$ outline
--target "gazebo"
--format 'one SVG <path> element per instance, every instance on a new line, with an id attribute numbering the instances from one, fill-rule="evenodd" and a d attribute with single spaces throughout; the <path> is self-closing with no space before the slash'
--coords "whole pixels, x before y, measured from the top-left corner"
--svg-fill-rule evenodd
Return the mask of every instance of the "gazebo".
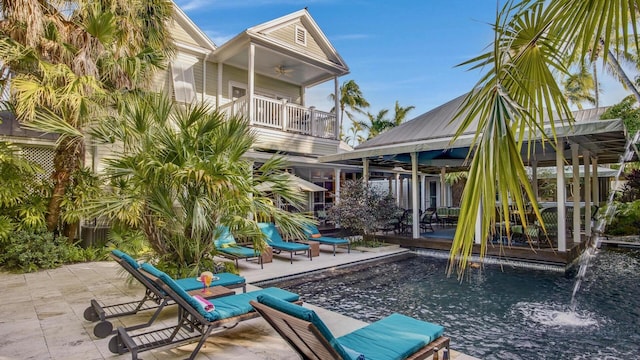
<path id="1" fill-rule="evenodd" d="M 555 151 L 542 134 L 527 134 L 530 143 L 522 146 L 522 157 L 525 164 L 531 167 L 534 192 L 537 198 L 537 167 L 556 167 L 558 220 L 558 252 L 567 251 L 565 213 L 565 158 L 573 169 L 573 188 L 580 188 L 580 173 L 584 176 L 584 200 L 579 195 L 573 197 L 573 205 L 578 208 L 582 200 L 585 205 L 585 217 L 590 219 L 591 203 L 600 203 L 601 195 L 597 192 L 598 164 L 610 164 L 637 160 L 634 142 L 630 141 L 622 119 L 600 120 L 600 116 L 607 108 L 574 111 L 575 122 L 569 124 L 566 119 L 556 119 L 555 124 L 556 135 L 563 151 Z M 397 168 L 410 169 L 412 189 L 418 189 L 423 174 L 440 174 L 440 181 L 444 183 L 444 175 L 451 171 L 463 171 L 467 169 L 467 158 L 478 121 L 473 122 L 463 135 L 452 141 L 454 134 L 463 119 L 454 118 L 465 96 L 463 95 L 383 133 L 376 137 L 358 146 L 352 151 L 320 157 L 318 161 L 362 166 L 364 180 L 368 181 L 369 169 L 374 168 L 392 172 Z M 419 218 L 419 205 L 418 192 L 412 191 L 413 219 Z M 580 228 L 580 211 L 574 211 L 573 228 Z M 418 221 L 413 223 L 412 235 L 415 240 L 420 237 Z M 547 123 L 544 127 L 547 138 L 552 136 L 551 125 Z M 572 234 L 574 243 L 581 242 L 580 231 Z M 591 237 L 591 229 L 586 226 L 585 235 Z M 476 244 L 481 240 L 476 237 Z"/>

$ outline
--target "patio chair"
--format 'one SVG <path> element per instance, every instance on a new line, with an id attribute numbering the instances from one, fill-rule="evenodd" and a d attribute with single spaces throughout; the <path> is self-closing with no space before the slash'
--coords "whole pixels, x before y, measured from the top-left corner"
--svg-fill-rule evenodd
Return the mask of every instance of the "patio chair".
<path id="1" fill-rule="evenodd" d="M 170 277 L 146 262 L 141 267 L 141 272 L 163 290 L 178 306 L 177 323 L 173 326 L 142 332 L 132 332 L 122 327 L 118 327 L 116 335 L 110 339 L 108 346 L 110 351 L 117 354 L 131 353 L 133 360 L 138 359 L 138 353 L 170 345 L 182 344 L 198 340 L 197 344 L 188 359 L 194 359 L 207 338 L 217 329 L 217 333 L 235 326 L 238 322 L 259 317 L 249 302 L 261 295 L 268 295 L 285 302 L 300 302 L 298 295 L 278 288 L 267 288 L 255 291 L 209 300 L 214 309 L 208 311 L 204 309 L 200 302 L 186 292 Z"/>
<path id="2" fill-rule="evenodd" d="M 312 310 L 265 295 L 259 297 L 251 303 L 262 316 L 299 354 L 304 359 L 316 360 L 333 359 L 367 359 L 378 360 L 409 359 L 424 359 L 440 349 L 445 348 L 449 349 L 449 338 L 442 336 L 445 330 L 442 326 L 422 321 L 396 313 L 336 339 L 316 313 Z"/>
<path id="3" fill-rule="evenodd" d="M 273 223 L 258 223 L 258 226 L 266 237 L 267 244 L 272 248 L 274 253 L 278 254 L 285 251 L 290 253 L 290 261 L 292 265 L 293 255 L 303 254 L 307 254 L 310 260 L 312 260 L 310 245 L 284 241 Z"/>
<path id="4" fill-rule="evenodd" d="M 426 210 L 421 214 L 419 223 L 420 225 L 420 230 L 421 232 L 425 232 L 429 230 L 433 232 L 435 231 L 433 227 L 433 222 L 435 221 L 437 222 L 436 212 L 435 209 L 431 208 Z"/>
<path id="5" fill-rule="evenodd" d="M 238 266 L 238 260 L 243 259 L 248 260 L 257 258 L 263 270 L 263 260 L 261 252 L 259 250 L 252 248 L 244 247 L 237 244 L 234 237 L 226 226 L 219 226 L 219 231 L 220 235 L 214 240 L 214 244 L 219 255 L 234 260 L 236 264 L 236 269 Z"/>
<path id="6" fill-rule="evenodd" d="M 316 241 L 322 244 L 329 245 L 333 246 L 333 254 L 335 257 L 336 251 L 336 247 L 340 245 L 347 245 L 348 249 L 348 253 L 350 253 L 350 244 L 349 240 L 343 238 L 339 238 L 323 236 L 315 225 L 311 224 L 305 226 L 303 230 L 308 237 L 308 240 L 312 241 Z"/>
<path id="7" fill-rule="evenodd" d="M 148 322 L 128 327 L 128 330 L 138 329 L 150 326 L 157 318 L 164 307 L 173 303 L 162 290 L 140 272 L 140 266 L 137 261 L 125 253 L 116 249 L 111 252 L 110 256 L 125 270 L 145 287 L 145 295 L 139 300 L 108 305 L 94 299 L 90 300 L 90 306 L 84 310 L 84 318 L 88 321 L 94 322 L 99 321 L 94 327 L 94 335 L 99 338 L 104 338 L 111 334 L 115 334 L 112 323 L 107 319 L 136 314 L 141 311 L 156 309 Z M 227 288 L 242 288 L 246 293 L 246 285 L 244 277 L 229 273 L 218 273 L 214 275 L 219 279 L 212 281 L 211 286 L 223 286 Z M 194 277 L 179 279 L 174 281 L 186 292 L 202 288 L 202 283 Z"/>

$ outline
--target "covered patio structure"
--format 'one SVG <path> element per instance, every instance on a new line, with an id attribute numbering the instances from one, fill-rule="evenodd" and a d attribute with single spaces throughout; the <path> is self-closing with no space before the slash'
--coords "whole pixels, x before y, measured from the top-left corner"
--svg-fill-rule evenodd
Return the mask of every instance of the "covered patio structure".
<path id="1" fill-rule="evenodd" d="M 634 141 L 630 141 L 622 119 L 600 120 L 600 116 L 606 108 L 574 111 L 575 122 L 569 125 L 566 119 L 557 119 L 555 124 L 556 135 L 562 151 L 556 151 L 542 134 L 525 134 L 529 142 L 523 145 L 521 154 L 525 165 L 531 167 L 534 193 L 537 199 L 537 168 L 552 166 L 556 167 L 557 195 L 557 246 L 555 250 L 563 253 L 567 251 L 565 172 L 565 165 L 570 165 L 573 171 L 572 182 L 574 189 L 580 189 L 580 173 L 584 178 L 583 199 L 580 198 L 580 191 L 574 191 L 573 207 L 585 206 L 584 219 L 591 219 L 591 204 L 599 204 L 606 199 L 606 195 L 598 192 L 598 164 L 618 164 L 622 162 L 637 160 Z M 371 169 L 390 171 L 401 169 L 411 169 L 411 187 L 421 191 L 412 191 L 411 205 L 414 219 L 418 219 L 420 211 L 419 193 L 425 190 L 423 179 L 426 174 L 440 174 L 440 192 L 444 189 L 444 177 L 447 172 L 467 170 L 467 158 L 478 121 L 473 122 L 465 133 L 452 142 L 453 136 L 463 119 L 454 117 L 465 96 L 463 95 L 382 134 L 358 146 L 352 151 L 321 157 L 319 161 L 362 166 L 365 182 Z M 573 229 L 580 229 L 580 211 L 574 211 L 573 216 Z M 420 239 L 418 221 L 413 221 L 412 239 Z M 579 244 L 582 240 L 580 231 L 573 231 L 573 244 Z M 544 128 L 547 137 L 552 137 L 551 125 L 547 123 Z M 584 235 L 588 238 L 593 234 L 590 226 L 585 226 Z M 476 237 L 476 244 L 482 240 Z"/>

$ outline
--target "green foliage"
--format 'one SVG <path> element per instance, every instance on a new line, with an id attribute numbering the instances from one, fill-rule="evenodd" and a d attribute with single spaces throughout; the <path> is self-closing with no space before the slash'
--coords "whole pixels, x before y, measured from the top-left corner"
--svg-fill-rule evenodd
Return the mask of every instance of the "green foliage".
<path id="1" fill-rule="evenodd" d="M 635 200 L 635 201 L 623 203 L 615 202 L 616 211 L 611 222 L 606 229 L 606 234 L 613 236 L 636 235 L 640 234 L 640 200 Z"/>
<path id="2" fill-rule="evenodd" d="M 282 171 L 286 164 L 282 158 L 276 156 L 257 166 L 245 158 L 245 153 L 252 148 L 255 137 L 245 119 L 227 117 L 204 104 L 196 104 L 184 107 L 176 105 L 163 94 L 148 93 L 126 98 L 119 104 L 118 115 L 102 123 L 93 132 L 93 137 L 97 142 L 122 144 L 120 152 L 106 160 L 105 174 L 111 191 L 98 199 L 89 201 L 87 208 L 94 217 L 104 218 L 127 229 L 143 234 L 146 242 L 165 269 L 173 275 L 190 276 L 204 270 L 211 270 L 211 255 L 215 252 L 213 241 L 217 235 L 217 227 L 223 224 L 229 226 L 235 236 L 248 236 L 257 248 L 265 246 L 256 221 L 274 220 L 287 233 L 297 233 L 300 238 L 302 224 L 310 221 L 307 215 L 300 213 L 292 214 L 278 208 L 273 200 L 276 195 L 285 203 L 298 209 L 304 194 L 293 186 Z M 269 183 L 268 190 L 259 186 Z M 121 240 L 126 241 L 132 238 L 122 236 Z"/>
<path id="3" fill-rule="evenodd" d="M 635 134 L 640 128 L 640 109 L 638 109 L 636 99 L 632 94 L 626 97 L 619 103 L 612 106 L 601 115 L 601 120 L 610 119 L 622 119 L 630 135 Z"/>
<path id="4" fill-rule="evenodd" d="M 56 237 L 50 232 L 30 232 L 21 230 L 12 233 L 4 239 L 0 239 L 0 266 L 7 270 L 22 272 L 33 272 L 42 269 L 51 269 L 69 263 L 100 260 L 105 258 L 106 254 L 106 249 L 99 249 L 95 248 L 83 249 L 68 242 L 67 238 L 60 236 Z"/>
<path id="5" fill-rule="evenodd" d="M 343 185 L 341 189 L 339 203 L 329 209 L 327 215 L 330 220 L 339 224 L 343 228 L 358 234 L 365 235 L 372 234 L 390 219 L 397 218 L 402 214 L 402 209 L 396 206 L 395 202 L 392 196 L 383 194 L 365 185 L 362 181 L 356 180 L 348 180 Z"/>
<path id="6" fill-rule="evenodd" d="M 50 188 L 48 184 L 40 181 L 37 176 L 42 174 L 42 170 L 37 164 L 27 161 L 19 156 L 18 148 L 10 143 L 0 142 L 0 188 L 0 213 L 2 217 L 0 221 L 0 238 L 6 237 L 13 229 L 21 229 L 31 231 L 39 230 L 45 226 L 46 198 Z"/>

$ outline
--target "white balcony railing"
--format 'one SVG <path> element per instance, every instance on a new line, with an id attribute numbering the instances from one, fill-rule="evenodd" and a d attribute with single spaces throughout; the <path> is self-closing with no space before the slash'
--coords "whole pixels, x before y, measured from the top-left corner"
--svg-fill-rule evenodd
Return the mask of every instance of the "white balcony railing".
<path id="1" fill-rule="evenodd" d="M 331 139 L 337 139 L 337 122 L 335 114 L 317 110 L 313 107 L 308 108 L 295 104 L 288 103 L 286 100 L 278 100 L 258 95 L 254 95 L 254 114 L 251 125 L 262 126 L 282 130 L 282 131 Z M 248 97 L 246 96 L 219 107 L 219 111 L 231 116 L 247 116 L 248 112 Z"/>

